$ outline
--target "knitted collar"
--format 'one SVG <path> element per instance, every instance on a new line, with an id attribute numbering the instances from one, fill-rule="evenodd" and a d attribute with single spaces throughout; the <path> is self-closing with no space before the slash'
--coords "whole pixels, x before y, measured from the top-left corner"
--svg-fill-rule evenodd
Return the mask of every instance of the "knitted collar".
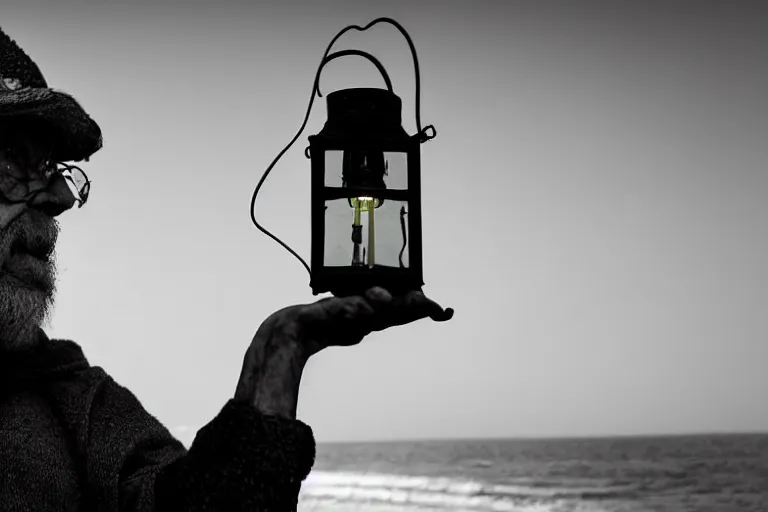
<path id="1" fill-rule="evenodd" d="M 12 352 L 0 352 L 0 389 L 8 387 L 15 387 L 20 384 L 29 384 L 42 381 L 47 381 L 89 368 L 90 366 L 80 346 L 73 341 L 57 339 L 49 339 L 43 330 L 38 329 L 38 342 L 34 348 Z"/>

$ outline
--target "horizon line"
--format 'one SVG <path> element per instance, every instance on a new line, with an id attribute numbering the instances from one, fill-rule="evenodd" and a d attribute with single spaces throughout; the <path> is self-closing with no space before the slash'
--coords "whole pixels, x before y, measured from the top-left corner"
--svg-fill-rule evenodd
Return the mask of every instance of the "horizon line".
<path id="1" fill-rule="evenodd" d="M 693 437 L 755 436 L 768 436 L 768 430 L 761 431 L 718 431 L 675 433 L 614 434 L 599 434 L 542 436 L 526 435 L 505 437 L 499 436 L 475 437 L 449 437 L 381 439 L 370 439 L 323 441 L 316 441 L 318 445 L 323 444 L 339 444 L 378 443 L 382 444 L 391 443 L 426 442 L 456 442 L 479 441 L 558 441 L 583 440 L 630 439 L 647 439 Z"/>

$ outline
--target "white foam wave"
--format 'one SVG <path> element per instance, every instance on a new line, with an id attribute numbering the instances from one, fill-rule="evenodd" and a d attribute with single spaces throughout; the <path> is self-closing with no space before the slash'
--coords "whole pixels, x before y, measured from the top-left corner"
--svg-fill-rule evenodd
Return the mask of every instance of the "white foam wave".
<path id="1" fill-rule="evenodd" d="M 454 508 L 456 507 L 447 508 L 426 507 L 414 505 L 402 505 L 382 503 L 367 503 L 363 506 L 357 502 L 342 502 L 331 500 L 320 500 L 311 499 L 299 501 L 298 512 L 418 512 L 477 512 L 477 509 Z M 550 504 L 526 504 L 515 507 L 514 512 L 609 512 L 599 508 L 597 509 L 579 507 L 575 508 Z"/>
<path id="2" fill-rule="evenodd" d="M 607 496 L 622 489 L 612 487 L 538 487 L 527 485 L 486 485 L 474 480 L 344 472 L 327 472 L 317 471 L 310 474 L 302 487 L 301 498 L 304 503 L 314 502 L 385 504 L 391 506 L 400 506 L 404 510 L 426 509 L 506 512 L 553 511 L 559 505 L 581 501 L 582 495 Z"/>

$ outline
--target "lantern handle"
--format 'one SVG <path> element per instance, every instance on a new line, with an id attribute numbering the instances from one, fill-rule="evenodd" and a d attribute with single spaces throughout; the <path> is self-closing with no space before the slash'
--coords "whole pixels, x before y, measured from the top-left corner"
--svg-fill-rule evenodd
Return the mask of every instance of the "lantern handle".
<path id="1" fill-rule="evenodd" d="M 322 97 L 319 91 L 319 84 L 320 74 L 324 66 L 334 59 L 350 55 L 355 55 L 365 57 L 373 63 L 381 74 L 385 82 L 387 88 L 390 93 L 393 93 L 393 87 L 389 76 L 380 61 L 370 54 L 363 51 L 352 49 L 336 52 L 324 58 L 317 72 L 315 80 L 314 89 L 318 92 L 318 96 Z"/>
<path id="2" fill-rule="evenodd" d="M 325 52 L 317 73 L 313 95 L 316 93 L 319 97 L 323 97 L 319 89 L 319 78 L 320 72 L 333 45 L 343 34 L 350 30 L 364 31 L 379 23 L 388 23 L 396 27 L 405 38 L 409 46 L 412 56 L 414 65 L 415 85 L 415 113 L 417 133 L 422 133 L 420 110 L 420 73 L 418 59 L 414 43 L 406 30 L 395 20 L 387 17 L 382 17 L 374 20 L 364 27 L 353 25 L 348 26 L 343 29 L 332 39 Z"/>

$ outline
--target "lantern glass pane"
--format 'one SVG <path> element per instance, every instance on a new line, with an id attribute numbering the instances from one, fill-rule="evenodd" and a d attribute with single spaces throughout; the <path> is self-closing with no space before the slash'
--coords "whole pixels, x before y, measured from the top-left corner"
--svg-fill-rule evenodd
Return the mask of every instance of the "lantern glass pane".
<path id="1" fill-rule="evenodd" d="M 390 190 L 406 190 L 408 186 L 407 152 L 392 152 L 352 150 L 338 151 L 329 149 L 325 154 L 325 187 L 344 187 L 344 178 L 345 158 L 348 165 L 355 169 L 365 166 L 373 167 L 377 165 L 383 165 L 385 187 Z"/>
<path id="2" fill-rule="evenodd" d="M 371 198 L 343 198 L 326 201 L 325 220 L 324 263 L 325 267 L 361 267 L 382 266 L 398 268 L 409 268 L 408 233 L 408 202 L 386 199 L 377 207 L 372 208 L 379 200 Z M 350 201 L 354 206 L 350 208 Z"/>

